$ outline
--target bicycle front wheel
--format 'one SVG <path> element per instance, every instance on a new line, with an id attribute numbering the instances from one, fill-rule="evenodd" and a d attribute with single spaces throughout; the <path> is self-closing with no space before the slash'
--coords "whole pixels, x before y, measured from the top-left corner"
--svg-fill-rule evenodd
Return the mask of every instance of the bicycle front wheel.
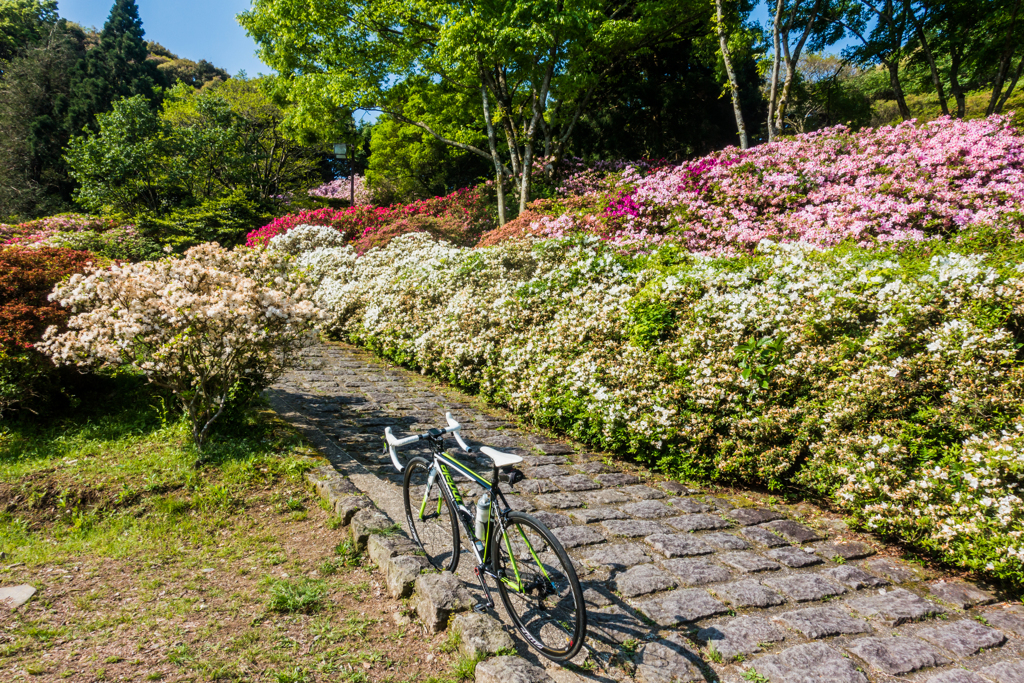
<path id="1" fill-rule="evenodd" d="M 408 528 L 413 541 L 422 549 L 431 565 L 441 571 L 455 571 L 460 557 L 458 518 L 454 507 L 441 493 L 440 475 L 431 476 L 431 463 L 419 457 L 410 460 L 406 466 L 403 493 Z"/>
<path id="2" fill-rule="evenodd" d="M 582 590 L 570 559 L 557 539 L 545 525 L 525 513 L 513 511 L 507 515 L 505 535 L 496 524 L 491 543 L 491 561 L 501 599 L 508 614 L 519 632 L 534 648 L 553 661 L 568 661 L 580 651 L 586 636 L 586 614 Z"/>

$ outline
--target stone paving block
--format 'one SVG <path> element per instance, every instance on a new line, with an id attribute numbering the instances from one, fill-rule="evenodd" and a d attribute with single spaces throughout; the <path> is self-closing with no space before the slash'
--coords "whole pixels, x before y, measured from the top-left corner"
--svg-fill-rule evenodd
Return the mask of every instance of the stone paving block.
<path id="1" fill-rule="evenodd" d="M 622 507 L 622 510 L 632 517 L 647 519 L 654 519 L 674 516 L 678 514 L 676 510 L 657 500 L 643 500 L 638 502 L 628 504 Z"/>
<path id="2" fill-rule="evenodd" d="M 774 576 L 763 580 L 764 584 L 781 592 L 797 602 L 803 602 L 822 599 L 846 593 L 846 589 L 830 581 L 818 574 L 810 573 L 803 573 L 784 576 Z"/>
<path id="3" fill-rule="evenodd" d="M 661 566 L 678 578 L 681 586 L 691 587 L 723 582 L 731 579 L 733 575 L 730 571 L 720 565 L 705 560 L 683 559 L 672 559 L 661 562 Z"/>
<path id="4" fill-rule="evenodd" d="M 606 545 L 584 554 L 584 558 L 589 564 L 609 566 L 615 568 L 624 568 L 651 561 L 651 557 L 638 546 L 629 544 Z"/>
<path id="5" fill-rule="evenodd" d="M 656 623 L 664 627 L 673 626 L 682 622 L 691 622 L 700 619 L 725 613 L 729 610 L 725 605 L 711 597 L 706 591 L 699 589 L 677 589 L 666 593 L 660 594 L 654 597 L 634 602 L 635 607 Z"/>
<path id="6" fill-rule="evenodd" d="M 780 565 L 757 554 L 748 552 L 731 552 L 719 555 L 717 558 L 720 562 L 739 570 L 747 573 L 767 571 L 774 571 L 780 569 Z"/>
<path id="7" fill-rule="evenodd" d="M 489 615 L 472 612 L 458 614 L 452 621 L 452 628 L 460 637 L 459 649 L 465 656 L 475 659 L 481 659 L 489 655 L 495 654 L 504 649 L 510 649 L 514 647 L 512 639 L 499 621 Z"/>
<path id="8" fill-rule="evenodd" d="M 530 515 L 552 530 L 572 524 L 571 520 L 567 517 L 563 515 L 546 511 L 535 511 Z"/>
<path id="9" fill-rule="evenodd" d="M 635 679 L 636 683 L 690 683 L 706 680 L 694 663 L 698 658 L 679 643 L 668 640 L 646 643 L 636 659 L 637 665 Z"/>
<path id="10" fill-rule="evenodd" d="M 728 511 L 726 514 L 741 524 L 747 526 L 764 523 L 770 521 L 783 519 L 782 515 L 770 510 L 755 508 L 735 508 Z"/>
<path id="11" fill-rule="evenodd" d="M 659 499 L 664 498 L 665 494 L 661 491 L 644 485 L 635 485 L 626 487 L 620 490 L 627 495 L 631 496 L 636 499 L 644 500 Z"/>
<path id="12" fill-rule="evenodd" d="M 704 541 L 701 537 L 690 534 L 656 534 L 647 537 L 645 541 L 655 550 L 670 558 L 709 554 L 716 549 Z"/>
<path id="13" fill-rule="evenodd" d="M 532 502 L 525 498 L 519 496 L 505 495 L 507 502 L 511 509 L 529 513 L 537 509 Z"/>
<path id="14" fill-rule="evenodd" d="M 585 475 L 578 474 L 576 475 L 553 477 L 550 480 L 553 484 L 564 491 L 574 492 L 591 490 L 600 488 L 602 486 Z"/>
<path id="15" fill-rule="evenodd" d="M 906 674 L 927 667 L 940 666 L 951 663 L 950 659 L 943 655 L 939 650 L 919 639 L 908 637 L 878 638 L 869 637 L 856 640 L 845 647 L 850 652 L 865 660 L 875 670 L 892 675 Z"/>
<path id="16" fill-rule="evenodd" d="M 686 495 L 695 491 L 680 483 L 675 481 L 663 481 L 655 484 L 668 493 L 678 496 Z"/>
<path id="17" fill-rule="evenodd" d="M 534 498 L 535 502 L 540 505 L 557 509 L 578 508 L 584 504 L 582 500 L 579 496 L 569 493 L 559 492 L 539 495 Z"/>
<path id="18" fill-rule="evenodd" d="M 868 573 L 858 567 L 851 565 L 844 565 L 826 570 L 822 573 L 837 581 L 841 584 L 849 588 L 856 590 L 869 587 L 879 587 L 889 585 L 888 581 Z"/>
<path id="19" fill-rule="evenodd" d="M 857 596 L 846 600 L 846 606 L 862 616 L 879 622 L 888 627 L 896 626 L 946 612 L 946 610 L 937 604 L 922 598 L 906 589 L 899 588 L 891 591 L 880 590 L 878 594 Z"/>
<path id="20" fill-rule="evenodd" d="M 589 606 L 594 607 L 602 607 L 612 604 L 613 600 L 609 595 L 606 588 L 603 584 L 595 584 L 587 582 L 580 582 L 583 589 L 584 602 Z"/>
<path id="21" fill-rule="evenodd" d="M 532 468 L 529 472 L 530 478 L 541 479 L 549 479 L 553 477 L 570 475 L 570 471 L 565 467 L 557 465 L 541 465 Z"/>
<path id="22" fill-rule="evenodd" d="M 516 488 L 523 493 L 532 494 L 539 494 L 557 491 L 557 487 L 548 480 L 544 479 L 527 479 L 516 484 Z"/>
<path id="23" fill-rule="evenodd" d="M 606 520 L 600 524 L 611 534 L 621 536 L 632 537 L 647 536 L 655 534 L 667 534 L 672 533 L 672 529 L 660 523 L 648 520 Z"/>
<path id="24" fill-rule="evenodd" d="M 1024 683 L 1024 661 L 1018 660 L 1006 660 L 981 669 L 977 672 L 997 683 Z"/>
<path id="25" fill-rule="evenodd" d="M 604 490 L 585 492 L 580 495 L 587 505 L 594 506 L 601 506 L 625 503 L 631 499 L 617 490 L 604 489 Z"/>
<path id="26" fill-rule="evenodd" d="M 579 472 L 592 475 L 602 473 L 610 472 L 611 468 L 599 461 L 588 461 L 574 464 L 573 467 Z"/>
<path id="27" fill-rule="evenodd" d="M 525 454 L 519 454 L 523 457 L 524 465 L 536 467 L 546 465 L 565 465 L 566 459 L 561 456 L 540 456 Z M 492 446 L 496 448 L 501 446 Z"/>
<path id="28" fill-rule="evenodd" d="M 540 443 L 538 444 L 534 444 L 534 447 L 546 455 L 561 455 L 574 453 L 574 451 L 570 446 L 560 443 Z"/>
<path id="29" fill-rule="evenodd" d="M 701 535 L 700 538 L 717 546 L 718 548 L 728 550 L 744 550 L 750 548 L 750 544 L 738 537 L 732 534 L 726 533 L 711 533 Z"/>
<path id="30" fill-rule="evenodd" d="M 1002 630 L 1011 632 L 1019 636 L 1024 636 L 1024 609 L 1020 606 L 1002 605 L 981 612 L 981 616 L 991 625 Z"/>
<path id="31" fill-rule="evenodd" d="M 594 527 L 582 526 L 562 526 L 552 529 L 552 532 L 565 548 L 573 548 L 601 543 L 604 543 L 606 539 Z"/>
<path id="32" fill-rule="evenodd" d="M 989 681 L 974 672 L 963 669 L 952 669 L 938 674 L 927 679 L 925 683 L 990 683 Z"/>
<path id="33" fill-rule="evenodd" d="M 704 503 L 694 499 L 686 497 L 681 497 L 670 500 L 670 504 L 672 508 L 678 511 L 693 514 L 713 512 L 714 508 Z"/>
<path id="34" fill-rule="evenodd" d="M 813 642 L 790 648 L 776 655 L 764 656 L 753 661 L 753 669 L 773 683 L 868 683 L 867 677 L 859 671 L 851 660 L 844 657 L 837 651 L 821 642 Z"/>
<path id="35" fill-rule="evenodd" d="M 983 604 L 988 604 L 994 601 L 994 596 L 972 585 L 959 582 L 940 582 L 929 585 L 930 594 L 948 603 L 964 609 Z"/>
<path id="36" fill-rule="evenodd" d="M 697 633 L 697 639 L 709 648 L 717 651 L 726 659 L 731 659 L 739 655 L 752 654 L 761 651 L 761 643 L 773 643 L 785 640 L 786 636 L 784 631 L 763 617 L 751 616 L 743 616 L 724 623 L 703 628 Z"/>
<path id="37" fill-rule="evenodd" d="M 626 514 L 617 508 L 607 507 L 599 507 L 595 508 L 581 508 L 570 511 L 569 515 L 573 518 L 585 524 L 612 519 L 612 520 L 629 518 Z"/>
<path id="38" fill-rule="evenodd" d="M 475 671 L 475 677 L 476 683 L 554 683 L 552 678 L 541 668 L 517 656 L 502 656 L 485 660 L 477 664 Z"/>
<path id="39" fill-rule="evenodd" d="M 352 520 L 349 526 L 354 545 L 361 550 L 365 548 L 371 533 L 391 528 L 393 523 L 387 516 L 375 508 L 364 508 L 353 515 Z"/>
<path id="40" fill-rule="evenodd" d="M 615 589 L 625 597 L 634 597 L 675 588 L 677 584 L 676 580 L 653 564 L 642 564 L 634 566 L 614 578 Z"/>
<path id="41" fill-rule="evenodd" d="M 8 586 L 0 588 L 0 604 L 11 610 L 15 610 L 28 602 L 35 594 L 38 591 L 31 585 L 24 584 L 15 586 Z"/>
<path id="42" fill-rule="evenodd" d="M 475 602 L 459 578 L 449 572 L 420 574 L 415 581 L 415 592 L 412 599 L 412 603 L 418 615 L 428 630 L 435 633 L 447 627 L 450 615 L 471 609 Z"/>
<path id="43" fill-rule="evenodd" d="M 862 567 L 876 574 L 880 575 L 894 583 L 902 583 L 912 581 L 916 581 L 920 579 L 919 574 L 904 563 L 894 560 L 882 558 L 865 561 L 861 563 Z"/>
<path id="44" fill-rule="evenodd" d="M 860 559 L 875 554 L 875 550 L 865 543 L 857 542 L 844 542 L 838 543 L 824 542 L 814 546 L 816 552 L 823 557 L 830 560 L 837 558 L 848 560 Z"/>
<path id="45" fill-rule="evenodd" d="M 387 560 L 398 555 L 414 555 L 419 548 L 414 542 L 404 536 L 386 536 L 371 534 L 367 541 L 367 554 L 372 563 L 383 570 L 386 566 Z"/>
<path id="46" fill-rule="evenodd" d="M 599 641 L 611 641 L 620 644 L 629 640 L 642 641 L 649 637 L 651 632 L 651 627 L 615 603 L 607 606 L 592 610 L 588 610 L 588 639 L 593 638 Z"/>
<path id="47" fill-rule="evenodd" d="M 765 552 L 767 556 L 780 562 L 788 567 L 797 568 L 821 564 L 822 560 L 818 557 L 802 549 L 789 546 Z"/>
<path id="48" fill-rule="evenodd" d="M 786 613 L 773 617 L 779 622 L 798 631 L 808 638 L 815 639 L 839 635 L 867 633 L 873 632 L 871 626 L 864 620 L 854 618 L 839 608 L 831 606 L 807 608 Z"/>
<path id="49" fill-rule="evenodd" d="M 609 473 L 599 474 L 594 477 L 599 483 L 605 486 L 625 486 L 638 484 L 640 480 L 636 475 L 625 473 L 617 472 L 615 473 Z"/>
<path id="50" fill-rule="evenodd" d="M 429 561 L 423 555 L 401 555 L 390 558 L 385 565 L 385 581 L 390 596 L 394 599 L 401 599 L 411 595 L 416 579 L 424 569 L 430 567 Z"/>
<path id="51" fill-rule="evenodd" d="M 775 592 L 768 589 L 755 580 L 744 580 L 731 583 L 720 584 L 713 588 L 714 593 L 719 597 L 735 607 L 752 607 L 763 608 L 780 605 L 786 602 L 785 598 Z"/>
<path id="52" fill-rule="evenodd" d="M 961 657 L 965 657 L 976 654 L 982 649 L 989 649 L 1001 646 L 1006 642 L 1006 637 L 1001 633 L 972 619 L 965 619 L 951 624 L 943 625 L 918 631 L 916 635 L 925 640 L 941 647 Z"/>
<path id="53" fill-rule="evenodd" d="M 688 531 L 709 530 L 727 528 L 731 525 L 729 522 L 715 515 L 707 514 L 689 514 L 662 520 L 677 529 L 684 531 Z"/>
<path id="54" fill-rule="evenodd" d="M 813 530 L 805 526 L 790 520 L 776 520 L 764 524 L 763 526 L 771 531 L 793 543 L 803 543 L 822 540 L 822 536 Z"/>

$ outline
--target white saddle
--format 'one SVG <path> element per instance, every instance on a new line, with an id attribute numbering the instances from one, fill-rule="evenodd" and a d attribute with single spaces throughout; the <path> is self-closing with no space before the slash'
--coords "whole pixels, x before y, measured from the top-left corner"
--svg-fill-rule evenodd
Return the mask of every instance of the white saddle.
<path id="1" fill-rule="evenodd" d="M 522 462 L 522 457 L 517 455 L 501 452 L 486 446 L 479 447 L 480 452 L 492 459 L 495 466 L 499 468 L 516 464 Z"/>

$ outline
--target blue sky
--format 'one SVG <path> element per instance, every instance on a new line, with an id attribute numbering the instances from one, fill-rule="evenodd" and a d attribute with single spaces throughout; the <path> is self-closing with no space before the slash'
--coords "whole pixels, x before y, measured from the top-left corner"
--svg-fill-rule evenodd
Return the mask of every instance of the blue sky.
<path id="1" fill-rule="evenodd" d="M 238 24 L 234 16 L 250 7 L 250 0 L 136 0 L 147 39 L 158 42 L 179 56 L 197 61 L 203 58 L 234 75 L 243 69 L 250 76 L 271 72 L 255 55 L 256 45 Z M 115 0 L 58 0 L 60 15 L 85 26 L 102 27 Z"/>

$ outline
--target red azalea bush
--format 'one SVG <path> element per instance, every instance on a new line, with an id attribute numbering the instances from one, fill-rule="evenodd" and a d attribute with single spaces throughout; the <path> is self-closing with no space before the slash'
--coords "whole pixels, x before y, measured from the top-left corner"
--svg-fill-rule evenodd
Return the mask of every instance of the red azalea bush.
<path id="1" fill-rule="evenodd" d="M 40 247 L 31 249 L 8 248 L 0 250 L 0 414 L 16 406 L 29 407 L 40 403 L 54 387 L 55 369 L 52 362 L 33 348 L 50 325 L 63 326 L 66 322 L 70 313 L 47 298 L 56 284 L 71 274 L 83 272 L 89 263 L 97 260 L 95 255 L 88 252 L 56 248 Z"/>
<path id="2" fill-rule="evenodd" d="M 446 234 L 446 238 L 459 243 L 472 241 L 494 225 L 485 199 L 479 188 L 463 188 L 445 196 L 413 202 L 409 204 L 378 207 L 359 205 L 342 209 L 326 208 L 302 211 L 284 216 L 248 234 L 246 244 L 251 247 L 267 245 L 271 239 L 300 225 L 315 225 L 335 228 L 356 245 L 370 245 L 358 249 L 362 251 L 373 246 L 381 246 L 393 237 L 406 232 L 434 231 L 428 225 Z M 423 221 L 423 217 L 441 221 Z"/>

